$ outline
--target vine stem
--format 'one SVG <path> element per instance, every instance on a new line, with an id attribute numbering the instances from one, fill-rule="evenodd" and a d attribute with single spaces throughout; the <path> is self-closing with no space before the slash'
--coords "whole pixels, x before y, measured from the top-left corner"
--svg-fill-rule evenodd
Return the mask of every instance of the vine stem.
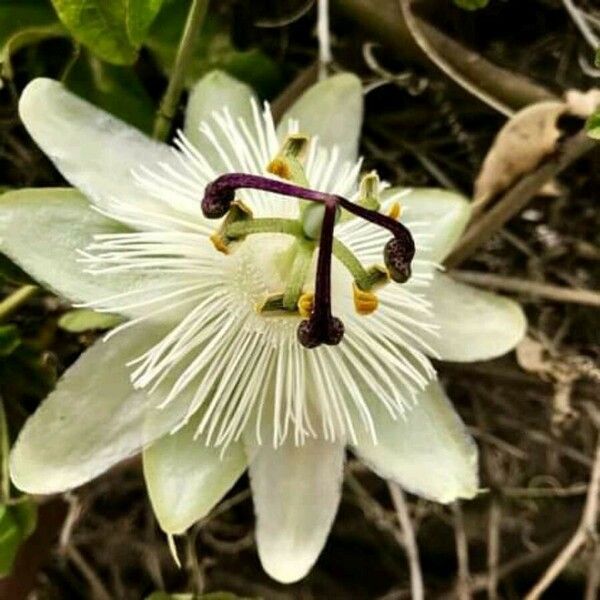
<path id="1" fill-rule="evenodd" d="M 171 127 L 184 86 L 186 73 L 193 51 L 194 45 L 205 18 L 209 0 L 192 0 L 172 70 L 168 85 L 157 112 L 153 132 L 153 137 L 158 140 L 165 141 L 170 133 Z"/>
<path id="2" fill-rule="evenodd" d="M 38 291 L 38 286 L 28 284 L 20 287 L 12 293 L 0 303 L 0 322 L 5 320 L 16 310 Z"/>

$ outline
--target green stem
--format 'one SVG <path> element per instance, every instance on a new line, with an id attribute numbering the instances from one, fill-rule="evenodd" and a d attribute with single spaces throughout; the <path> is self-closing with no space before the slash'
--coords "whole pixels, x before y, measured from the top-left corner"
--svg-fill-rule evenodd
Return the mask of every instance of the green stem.
<path id="1" fill-rule="evenodd" d="M 170 133 L 172 121 L 176 113 L 179 101 L 185 82 L 185 77 L 197 37 L 204 20 L 208 6 L 208 0 L 192 0 L 172 70 L 169 82 L 157 113 L 154 125 L 153 138 L 165 141 Z"/>
<path id="2" fill-rule="evenodd" d="M 11 294 L 0 303 L 0 321 L 4 321 L 15 311 L 38 291 L 37 285 L 24 285 Z"/>
<path id="3" fill-rule="evenodd" d="M 246 235 L 262 233 L 278 233 L 292 235 L 298 237 L 303 237 L 302 225 L 296 220 L 280 218 L 259 218 L 257 219 L 251 219 L 233 222 L 225 227 L 224 234 L 227 238 L 234 239 L 246 236 Z"/>
<path id="4" fill-rule="evenodd" d="M 298 238 L 294 246 L 295 254 L 288 282 L 283 295 L 283 306 L 288 310 L 295 310 L 302 292 L 308 271 L 310 267 L 315 246 L 316 245 L 312 242 Z"/>
<path id="5" fill-rule="evenodd" d="M 8 429 L 3 400 L 0 397 L 0 452 L 1 460 L 0 491 L 1 495 L 0 502 L 3 504 L 9 502 L 10 498 L 10 486 L 9 463 L 9 455 L 10 447 Z"/>
<path id="6" fill-rule="evenodd" d="M 348 270 L 352 275 L 356 283 L 361 289 L 368 290 L 371 284 L 370 281 L 370 274 L 362 265 L 350 249 L 337 239 L 334 239 L 333 246 L 333 254 Z"/>

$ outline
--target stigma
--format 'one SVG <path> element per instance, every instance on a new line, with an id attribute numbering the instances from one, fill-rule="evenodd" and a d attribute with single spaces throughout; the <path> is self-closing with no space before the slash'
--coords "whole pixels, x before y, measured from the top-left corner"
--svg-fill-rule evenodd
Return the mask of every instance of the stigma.
<path id="1" fill-rule="evenodd" d="M 294 257 L 290 270 L 289 283 L 283 293 L 271 298 L 260 310 L 290 311 L 304 317 L 297 328 L 297 339 L 305 348 L 316 348 L 322 345 L 337 345 L 343 340 L 345 329 L 343 322 L 332 314 L 331 291 L 331 263 L 334 255 L 346 266 L 353 276 L 353 298 L 358 314 L 367 315 L 376 310 L 378 303 L 374 290 L 379 285 L 390 280 L 400 284 L 407 282 L 411 275 L 411 266 L 415 253 L 415 244 L 411 233 L 398 219 L 400 211 L 398 206 L 388 215 L 379 212 L 379 204 L 374 197 L 378 181 L 372 173 L 366 176 L 361 187 L 361 196 L 365 197 L 356 203 L 342 196 L 322 192 L 297 183 L 244 173 L 230 173 L 219 177 L 206 186 L 201 204 L 203 215 L 210 219 L 224 219 L 213 242 L 219 251 L 226 252 L 229 244 L 239 242 L 252 233 L 283 233 L 295 236 Z M 376 266 L 366 270 L 349 250 L 334 237 L 335 224 L 345 213 L 370 222 L 389 231 L 391 236 L 381 252 L 385 269 Z M 242 189 L 252 189 L 278 195 L 282 201 L 293 199 L 304 201 L 300 219 L 255 218 L 239 209 L 236 193 Z M 315 250 L 318 254 L 313 294 L 308 303 L 303 284 Z M 287 165 L 281 156 L 273 160 L 278 161 L 278 172 L 284 175 L 297 170 L 295 164 Z"/>

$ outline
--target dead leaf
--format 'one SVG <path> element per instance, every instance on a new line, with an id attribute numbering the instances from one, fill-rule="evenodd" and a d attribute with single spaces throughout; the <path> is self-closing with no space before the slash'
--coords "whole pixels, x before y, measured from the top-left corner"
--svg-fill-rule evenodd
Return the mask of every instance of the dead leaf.
<path id="1" fill-rule="evenodd" d="M 535 168 L 548 155 L 554 151 L 561 132 L 557 125 L 558 119 L 569 110 L 566 102 L 552 101 L 544 101 L 530 106 L 516 113 L 498 133 L 490 150 L 487 155 L 475 184 L 474 200 L 476 204 L 482 205 L 510 186 L 521 177 Z"/>
<path id="2" fill-rule="evenodd" d="M 529 106 L 512 116 L 497 135 L 486 157 L 475 183 L 473 213 L 479 212 L 487 202 L 508 188 L 524 175 L 537 167 L 544 158 L 554 152 L 561 133 L 557 123 L 562 115 L 568 114 L 584 119 L 593 113 L 600 104 L 600 90 L 594 89 L 584 92 L 577 90 L 570 90 L 565 93 L 564 101 L 543 101 Z M 551 184 L 540 191 L 549 195 L 555 195 L 557 186 Z"/>

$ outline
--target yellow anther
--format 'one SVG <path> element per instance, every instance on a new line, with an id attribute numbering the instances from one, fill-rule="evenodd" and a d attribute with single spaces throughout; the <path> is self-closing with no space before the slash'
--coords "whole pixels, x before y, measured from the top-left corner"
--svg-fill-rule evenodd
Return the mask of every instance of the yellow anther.
<path id="1" fill-rule="evenodd" d="M 305 293 L 300 296 L 297 304 L 299 313 L 302 318 L 308 318 L 311 316 L 314 306 L 314 293 Z"/>
<path id="2" fill-rule="evenodd" d="M 270 162 L 267 166 L 267 171 L 270 173 L 287 180 L 291 179 L 292 175 L 289 164 L 289 162 L 282 158 L 277 157 Z"/>
<path id="3" fill-rule="evenodd" d="M 355 284 L 353 284 L 353 294 L 354 306 L 357 313 L 361 315 L 367 315 L 373 313 L 378 308 L 379 302 L 377 297 L 373 292 L 362 290 Z"/>
<path id="4" fill-rule="evenodd" d="M 229 250 L 227 245 L 224 240 L 219 231 L 215 231 L 209 238 L 216 250 L 224 254 L 229 254 Z"/>
<path id="5" fill-rule="evenodd" d="M 396 221 L 401 215 L 402 210 L 401 205 L 399 202 L 394 202 L 389 209 L 388 216 Z"/>

